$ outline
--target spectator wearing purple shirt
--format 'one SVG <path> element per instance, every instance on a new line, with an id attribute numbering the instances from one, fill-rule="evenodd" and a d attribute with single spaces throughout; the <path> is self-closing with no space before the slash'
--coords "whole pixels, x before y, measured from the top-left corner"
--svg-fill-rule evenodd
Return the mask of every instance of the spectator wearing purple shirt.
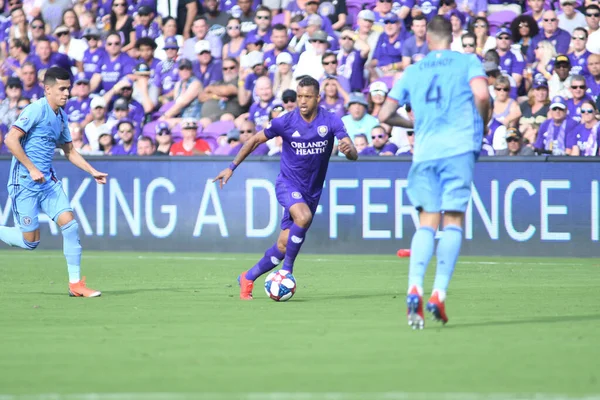
<path id="1" fill-rule="evenodd" d="M 192 24 L 192 32 L 194 36 L 185 40 L 182 48 L 181 57 L 186 58 L 191 60 L 195 58 L 195 44 L 201 40 L 208 40 L 211 45 L 211 53 L 214 58 L 220 59 L 222 56 L 222 52 L 223 46 L 221 38 L 211 33 L 209 35 L 209 27 L 205 16 L 196 16 Z"/>
<path id="2" fill-rule="evenodd" d="M 513 51 L 511 47 L 512 43 L 511 31 L 507 28 L 503 27 L 496 32 L 496 41 L 497 45 L 496 50 L 500 58 L 499 68 L 502 73 L 510 76 L 514 79 L 517 87 L 521 85 L 524 70 L 526 62 L 520 52 Z"/>
<path id="3" fill-rule="evenodd" d="M 578 125 L 576 121 L 567 117 L 567 104 L 565 99 L 559 96 L 555 96 L 552 100 L 550 107 L 551 111 L 551 117 L 543 123 L 539 128 L 537 138 L 534 147 L 537 153 L 559 155 L 571 154 L 571 151 L 567 147 L 567 139 L 572 133 Z"/>
<path id="4" fill-rule="evenodd" d="M 588 59 L 591 54 L 593 54 L 586 49 L 588 34 L 585 28 L 577 28 L 573 31 L 572 38 L 572 45 L 573 51 L 568 56 L 571 62 L 571 74 L 576 75 L 574 74 L 582 75 L 585 77 L 589 76 Z"/>
<path id="5" fill-rule="evenodd" d="M 247 54 L 243 60 L 242 67 L 243 69 L 240 75 L 240 81 L 238 81 L 238 100 L 241 106 L 247 106 L 253 100 L 255 84 L 257 79 L 262 76 L 268 76 L 268 71 L 264 64 L 263 53 L 254 51 Z"/>
<path id="6" fill-rule="evenodd" d="M 535 60 L 534 50 L 539 42 L 545 40 L 553 44 L 558 54 L 567 54 L 571 40 L 571 36 L 568 32 L 563 30 L 558 27 L 558 21 L 555 11 L 549 10 L 544 12 L 543 17 L 543 29 L 532 39 L 531 44 L 528 50 L 527 59 L 530 64 Z"/>
<path id="7" fill-rule="evenodd" d="M 339 84 L 340 90 L 343 92 L 343 96 L 347 97 L 350 92 L 351 92 L 350 83 L 348 79 L 341 75 L 338 75 L 337 71 L 338 67 L 338 62 L 337 57 L 334 53 L 327 51 L 322 57 L 322 63 L 324 71 L 324 75 L 319 82 L 322 83 L 325 79 L 330 78 L 336 79 Z"/>
<path id="8" fill-rule="evenodd" d="M 153 22 L 154 16 L 154 12 L 151 7 L 147 6 L 142 6 L 138 9 L 137 13 L 139 20 L 139 24 L 135 28 L 135 34 L 136 40 L 146 37 L 153 39 L 157 39 L 161 35 L 161 31 L 157 23 Z"/>
<path id="9" fill-rule="evenodd" d="M 265 128 L 269 121 L 269 115 L 273 105 L 274 99 L 272 87 L 272 80 L 268 77 L 264 76 L 257 79 L 256 84 L 256 90 L 259 100 L 251 105 L 248 114 L 248 120 L 254 123 L 259 131 Z"/>
<path id="10" fill-rule="evenodd" d="M 255 17 L 255 21 L 257 28 L 246 35 L 246 39 L 243 46 L 245 49 L 248 43 L 254 43 L 258 40 L 262 40 L 266 44 L 271 43 L 271 35 L 272 31 L 271 26 L 271 12 L 267 7 L 263 6 L 258 6 Z"/>
<path id="11" fill-rule="evenodd" d="M 159 63 L 155 69 L 154 72 L 155 79 L 154 80 L 155 85 L 161 89 L 163 95 L 171 93 L 175 85 L 179 80 L 177 54 L 179 47 L 175 38 L 166 38 L 164 48 L 167 58 Z"/>
<path id="12" fill-rule="evenodd" d="M 195 47 L 197 60 L 193 62 L 193 73 L 200 81 L 204 87 L 206 87 L 213 83 L 223 80 L 222 68 L 222 64 L 220 60 L 213 59 L 211 52 L 209 41 L 204 40 L 196 43 Z"/>
<path id="13" fill-rule="evenodd" d="M 297 64 L 299 57 L 299 55 L 290 51 L 287 46 L 289 41 L 288 39 L 286 26 L 282 24 L 277 24 L 272 28 L 271 37 L 271 42 L 273 45 L 273 49 L 269 50 L 264 53 L 264 61 L 265 65 L 269 70 L 271 72 L 275 72 L 276 68 L 276 60 L 278 55 L 284 52 L 288 53 L 292 56 L 293 64 Z"/>
<path id="14" fill-rule="evenodd" d="M 348 80 L 350 85 L 350 92 L 361 92 L 365 86 L 364 67 L 371 49 L 366 42 L 357 35 L 349 28 L 344 28 L 341 33 L 339 41 L 340 43 L 340 50 L 337 54 L 337 70 L 338 74 Z"/>
<path id="15" fill-rule="evenodd" d="M 12 76 L 19 77 L 19 73 L 20 69 L 27 60 L 28 59 L 29 47 L 26 42 L 20 39 L 11 39 L 9 43 L 9 51 L 10 57 L 6 59 L 2 68 L 2 72 L 3 76 Z"/>
<path id="16" fill-rule="evenodd" d="M 72 97 L 66 102 L 64 109 L 68 116 L 69 123 L 80 123 L 83 127 L 92 120 L 91 109 L 90 104 L 91 100 L 89 96 L 90 91 L 89 80 L 86 78 L 84 73 L 79 73 L 75 79 L 73 87 L 71 91 Z"/>
<path id="17" fill-rule="evenodd" d="M 593 101 L 590 97 L 586 95 L 587 86 L 586 85 L 586 79 L 581 75 L 573 75 L 571 78 L 569 91 L 570 90 L 572 96 L 573 97 L 567 100 L 567 113 L 569 118 L 571 118 L 577 122 L 581 122 L 581 105 L 587 100 Z"/>
<path id="18" fill-rule="evenodd" d="M 83 66 L 83 71 L 91 83 L 91 88 L 94 92 L 98 87 L 101 81 L 100 69 L 102 64 L 102 62 L 106 55 L 106 51 L 101 47 L 99 47 L 100 43 L 100 31 L 95 28 L 86 28 L 83 32 L 83 38 L 87 41 L 88 47 L 84 53 L 82 62 Z"/>
<path id="19" fill-rule="evenodd" d="M 427 55 L 429 51 L 426 39 L 426 20 L 422 15 L 414 18 L 412 22 L 412 29 L 413 35 L 406 40 L 402 49 L 402 66 L 404 70 L 410 65 L 419 61 Z"/>
<path id="20" fill-rule="evenodd" d="M 360 155 L 365 155 L 394 156 L 398 150 L 397 146 L 389 141 L 390 137 L 387 131 L 383 127 L 378 125 L 374 127 L 371 131 L 371 135 L 372 145 L 364 150 Z"/>
<path id="21" fill-rule="evenodd" d="M 40 38 L 36 47 L 36 55 L 30 58 L 36 67 L 36 69 L 39 73 L 53 66 L 58 66 L 67 70 L 71 75 L 71 63 L 68 57 L 63 54 L 52 52 L 49 39 L 45 38 Z"/>
<path id="22" fill-rule="evenodd" d="M 229 155 L 237 155 L 243 146 L 250 138 L 256 134 L 257 127 L 251 120 L 247 120 L 242 123 L 240 127 L 239 134 L 239 143 L 234 147 L 230 151 Z M 265 143 L 261 143 L 252 153 L 252 155 L 257 156 L 266 156 L 269 152 L 269 146 Z"/>
<path id="23" fill-rule="evenodd" d="M 21 68 L 21 72 L 23 87 L 22 97 L 29 98 L 32 102 L 40 98 L 44 97 L 44 91 L 42 87 L 38 81 L 37 73 L 34 63 L 27 61 L 29 62 L 25 62 Z"/>
<path id="24" fill-rule="evenodd" d="M 125 120 L 130 121 L 134 129 L 134 141 L 140 136 L 142 130 L 141 123 L 143 121 L 137 121 L 132 119 L 130 115 L 130 111 L 128 101 L 122 98 L 117 98 L 114 102 L 112 106 L 113 107 L 112 112 L 106 124 L 112 128 L 112 133 L 115 139 L 118 139 L 117 125 L 119 121 Z M 92 101 L 92 107 L 94 104 Z"/>
<path id="25" fill-rule="evenodd" d="M 415 5 L 413 9 L 419 10 L 426 18 L 428 22 L 435 16 L 437 15 L 439 6 L 440 6 L 441 0 L 417 0 Z"/>
<path id="26" fill-rule="evenodd" d="M 120 143 L 113 147 L 112 151 L 112 155 L 137 155 L 137 148 L 136 144 L 134 140 L 134 127 L 131 121 L 127 120 L 120 120 L 116 125 L 117 130 Z"/>
<path id="27" fill-rule="evenodd" d="M 125 78 L 118 84 L 120 89 L 115 91 L 115 97 L 112 98 L 111 101 L 112 102 L 119 98 L 123 99 L 127 102 L 128 112 L 128 118 L 141 124 L 144 121 L 145 113 L 144 107 L 137 101 L 132 98 L 133 92 L 133 82 L 129 79 Z"/>
<path id="28" fill-rule="evenodd" d="M 597 103 L 600 102 L 600 54 L 592 54 L 588 59 L 588 68 L 590 72 L 590 76 L 587 77 L 586 82 L 588 89 L 588 93 Z"/>
<path id="29" fill-rule="evenodd" d="M 121 53 L 122 45 L 120 34 L 113 32 L 107 36 L 105 47 L 106 54 L 102 61 L 102 65 L 100 69 L 100 73 L 102 78 L 102 82 L 101 87 L 103 92 L 106 93 L 110 91 L 116 83 L 128 75 L 132 74 L 135 67 L 135 61 L 125 53 Z M 125 0 L 117 0 L 121 2 Z"/>
<path id="30" fill-rule="evenodd" d="M 379 38 L 371 63 L 371 76 L 375 77 L 382 76 L 389 76 L 394 74 L 402 69 L 402 44 L 404 39 L 401 35 L 401 24 L 398 18 L 395 14 L 388 14 L 385 19 L 385 26 L 384 31 Z"/>
<path id="31" fill-rule="evenodd" d="M 597 112 L 597 108 L 595 104 L 592 100 L 584 100 L 581 105 L 581 119 L 580 124 L 576 127 L 572 133 L 567 139 L 567 149 L 571 151 L 571 155 L 576 156 L 596 156 L 598 153 L 598 144 L 600 123 L 596 120 L 595 116 Z"/>
<path id="32" fill-rule="evenodd" d="M 329 77 L 324 80 L 321 85 L 321 90 L 322 92 L 320 106 L 330 112 L 341 118 L 345 115 L 346 111 L 344 107 L 349 98 L 347 94 L 343 96 L 343 92 L 340 88 L 339 82 L 333 77 Z"/>
<path id="33" fill-rule="evenodd" d="M 544 0 L 527 0 L 527 3 L 529 10 L 522 14 L 527 15 L 532 17 L 537 23 L 539 28 L 543 30 L 543 15 L 545 10 L 550 8 L 546 8 Z"/>

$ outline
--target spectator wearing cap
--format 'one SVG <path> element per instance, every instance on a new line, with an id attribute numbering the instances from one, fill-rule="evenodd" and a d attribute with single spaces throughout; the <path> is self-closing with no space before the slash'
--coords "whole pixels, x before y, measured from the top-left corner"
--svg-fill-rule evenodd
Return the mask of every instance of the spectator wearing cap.
<path id="1" fill-rule="evenodd" d="M 383 126 L 377 125 L 372 129 L 370 133 L 371 137 L 372 145 L 368 147 L 362 151 L 361 155 L 386 156 L 394 156 L 398 150 L 398 147 L 394 144 L 390 142 L 390 136 Z"/>
<path id="2" fill-rule="evenodd" d="M 198 94 L 202 87 L 202 82 L 192 73 L 192 63 L 186 59 L 182 59 L 179 63 L 179 80 L 175 85 L 173 93 L 174 104 L 159 118 L 162 120 L 174 119 L 169 123 L 172 125 L 179 122 L 178 118 L 191 119 L 198 120 L 201 115 L 201 109 L 202 105 L 198 99 Z"/>
<path id="3" fill-rule="evenodd" d="M 193 37 L 188 38 L 184 42 L 181 57 L 192 60 L 196 57 L 195 46 L 198 41 L 204 40 L 208 40 L 210 44 L 211 53 L 214 58 L 221 58 L 223 46 L 221 38 L 215 35 L 208 35 L 209 27 L 205 16 L 198 15 L 193 19 L 192 28 Z"/>
<path id="4" fill-rule="evenodd" d="M 379 121 L 374 117 L 367 113 L 368 103 L 366 99 L 362 93 L 351 93 L 346 107 L 348 111 L 348 115 L 345 115 L 342 120 L 351 139 L 353 139 L 356 134 L 370 132 L 375 126 L 379 125 Z"/>
<path id="5" fill-rule="evenodd" d="M 558 19 L 556 13 L 551 10 L 546 10 L 543 15 L 543 29 L 532 39 L 531 44 L 528 50 L 527 59 L 531 63 L 535 60 L 534 50 L 539 42 L 546 40 L 553 44 L 558 54 L 566 54 L 569 49 L 569 46 L 571 42 L 571 35 L 566 31 L 558 27 Z"/>
<path id="6" fill-rule="evenodd" d="M 507 148 L 498 150 L 495 153 L 496 156 L 533 156 L 534 154 L 533 150 L 529 146 L 525 146 L 523 142 L 523 137 L 519 131 L 513 127 L 507 129 L 506 140 Z"/>
<path id="7" fill-rule="evenodd" d="M 111 132 L 110 126 L 107 123 L 107 109 L 105 100 L 102 97 L 99 96 L 92 98 L 90 104 L 92 120 L 84 126 L 84 133 L 87 140 L 93 150 L 99 150 L 99 138 L 100 134 L 104 128 L 108 129 L 108 132 Z"/>
<path id="8" fill-rule="evenodd" d="M 137 156 L 152 156 L 156 154 L 156 147 L 154 142 L 151 137 L 145 136 L 141 136 L 137 142 Z"/>
<path id="9" fill-rule="evenodd" d="M 324 74 L 324 68 L 322 64 L 322 55 L 326 52 L 328 47 L 327 35 L 324 31 L 320 30 L 312 34 L 309 41 L 312 46 L 312 49 L 308 49 L 300 55 L 300 57 L 294 73 L 295 78 L 306 75 L 310 76 L 319 81 Z"/>
<path id="10" fill-rule="evenodd" d="M 249 106 L 249 102 L 256 100 L 255 85 L 257 79 L 262 76 L 268 76 L 268 71 L 264 64 L 263 53 L 254 51 L 249 53 L 244 57 L 242 57 L 241 70 L 238 82 L 238 101 L 242 107 Z"/>
<path id="11" fill-rule="evenodd" d="M 373 9 L 374 14 L 375 18 L 375 23 L 373 29 L 381 33 L 383 32 L 385 25 L 384 19 L 388 14 L 392 13 L 393 1 L 387 0 L 377 0 Z M 414 1 L 412 1 L 412 5 L 414 6 Z"/>
<path id="12" fill-rule="evenodd" d="M 338 75 L 345 78 L 349 83 L 349 88 L 348 92 L 356 91 L 360 91 L 364 88 L 365 84 L 364 67 L 370 51 L 368 44 L 357 35 L 349 28 L 344 28 L 340 35 L 340 50 L 337 54 L 337 71 Z"/>
<path id="13" fill-rule="evenodd" d="M 109 19 L 109 30 L 119 32 L 121 36 L 123 53 L 126 53 L 133 49 L 136 40 L 133 19 L 128 13 L 128 0 L 113 0 L 112 3 Z"/>
<path id="14" fill-rule="evenodd" d="M 277 68 L 277 60 L 279 55 L 284 54 L 288 54 L 292 60 L 292 64 L 296 64 L 300 56 L 296 53 L 292 53 L 288 48 L 289 39 L 287 33 L 287 29 L 285 25 L 281 24 L 277 24 L 272 28 L 271 37 L 271 41 L 273 48 L 264 52 L 264 63 L 270 72 L 275 72 Z"/>
<path id="15" fill-rule="evenodd" d="M 272 31 L 271 26 L 271 18 L 272 18 L 270 10 L 264 6 L 259 6 L 256 10 L 255 17 L 256 29 L 251 31 L 246 35 L 244 49 L 248 43 L 256 43 L 257 40 L 262 40 L 263 43 L 267 44 L 271 43 L 271 35 Z"/>
<path id="16" fill-rule="evenodd" d="M 293 78 L 293 73 L 292 69 L 293 61 L 292 56 L 286 52 L 282 52 L 277 56 L 276 65 L 276 69 L 273 76 L 273 91 L 275 95 L 275 98 L 280 99 L 284 91 L 291 88 L 295 88 L 295 81 Z"/>
<path id="17" fill-rule="evenodd" d="M 307 17 L 299 22 L 298 25 L 302 28 L 303 34 L 298 38 L 297 43 L 294 43 L 294 37 L 290 43 L 290 46 L 299 54 L 312 49 L 312 44 L 310 43 L 310 39 L 313 34 L 321 29 L 323 18 L 318 15 L 312 15 L 309 17 Z M 325 36 L 328 42 L 329 36 L 325 32 Z"/>
<path id="18" fill-rule="evenodd" d="M 218 146 L 213 153 L 213 155 L 228 156 L 232 151 L 232 149 L 236 147 L 239 143 L 240 133 L 240 129 L 235 128 L 224 134 L 220 135 L 217 140 Z"/>
<path id="19" fill-rule="evenodd" d="M 331 21 L 324 12 L 330 8 L 327 2 L 323 2 L 320 6 L 320 0 L 308 0 L 306 3 L 304 12 L 306 19 L 310 21 L 311 16 L 319 16 L 321 19 L 321 24 L 316 28 L 324 31 L 331 37 L 336 39 L 334 45 L 337 46 L 337 36 L 332 26 L 332 22 Z"/>
<path id="20" fill-rule="evenodd" d="M 115 141 L 108 127 L 104 125 L 99 128 L 98 137 L 98 150 L 104 155 L 113 155 L 113 150 L 115 146 Z"/>
<path id="21" fill-rule="evenodd" d="M 499 68 L 502 73 L 511 76 L 514 80 L 518 88 L 521 84 L 523 78 L 523 74 L 526 63 L 521 53 L 512 49 L 512 39 L 510 29 L 503 27 L 496 32 L 496 50 L 500 58 Z"/>
<path id="22" fill-rule="evenodd" d="M 200 122 L 203 127 L 207 126 L 211 123 L 217 121 L 232 121 L 244 112 L 237 99 L 238 93 L 237 85 L 239 72 L 239 65 L 236 59 L 232 58 L 225 58 L 222 63 L 223 79 L 208 86 L 200 93 L 199 100 L 203 103 L 201 114 L 202 118 Z"/>
<path id="23" fill-rule="evenodd" d="M 412 28 L 413 36 L 411 36 L 406 40 L 402 49 L 402 68 L 404 69 L 413 64 L 419 61 L 427 55 L 429 51 L 427 42 L 426 41 L 426 26 L 427 22 L 424 16 L 418 16 L 412 19 Z M 463 30 L 461 26 L 461 35 L 456 39 L 460 42 Z"/>
<path id="24" fill-rule="evenodd" d="M 589 100 L 593 101 L 593 99 L 586 94 L 587 87 L 586 84 L 586 79 L 581 75 L 572 75 L 569 88 L 572 97 L 567 100 L 567 111 L 568 116 L 578 122 L 581 120 L 581 106 L 584 101 Z"/>
<path id="25" fill-rule="evenodd" d="M 103 96 L 107 104 L 113 103 L 117 99 L 123 99 L 128 108 L 128 114 L 129 118 L 142 124 L 145 114 L 144 107 L 137 101 L 132 98 L 133 92 L 133 82 L 130 78 L 125 78 L 120 81 L 109 91 Z"/>
<path id="26" fill-rule="evenodd" d="M 119 140 L 119 144 L 113 147 L 112 151 L 112 155 L 137 155 L 137 147 L 135 139 L 135 130 L 133 123 L 129 120 L 125 119 L 119 121 L 116 125 Z"/>
<path id="27" fill-rule="evenodd" d="M 157 106 L 160 93 L 160 88 L 156 86 L 151 76 L 151 71 L 148 65 L 144 63 L 139 63 L 134 70 L 134 78 L 131 96 L 131 103 L 135 105 L 136 108 L 139 104 L 140 116 L 151 113 Z"/>
<path id="28" fill-rule="evenodd" d="M 284 91 L 281 98 L 285 112 L 290 112 L 294 111 L 297 107 L 297 93 L 293 90 L 289 89 Z"/>
<path id="29" fill-rule="evenodd" d="M 196 59 L 193 63 L 193 73 L 200 81 L 203 87 L 206 87 L 223 79 L 222 66 L 221 60 L 213 59 L 210 48 L 210 43 L 207 41 L 200 41 L 196 43 Z"/>
<path id="30" fill-rule="evenodd" d="M 389 90 L 385 82 L 379 81 L 374 81 L 369 87 L 369 93 L 367 101 L 369 105 L 367 110 L 369 114 L 377 118 L 380 111 L 387 97 Z"/>
<path id="31" fill-rule="evenodd" d="M 76 76 L 71 92 L 71 96 L 65 105 L 64 109 L 68 116 L 69 122 L 80 123 L 83 127 L 92 120 L 91 109 L 90 105 L 91 101 L 89 96 L 90 92 L 89 80 L 86 78 L 84 73 L 81 73 Z"/>
<path id="32" fill-rule="evenodd" d="M 449 10 L 449 12 L 445 14 L 445 18 L 449 20 L 451 24 L 452 30 L 452 40 L 450 49 L 458 52 L 463 53 L 462 40 L 463 35 L 468 32 L 464 28 L 465 22 L 465 18 L 464 14 L 459 11 L 455 9 Z M 421 18 L 427 22 L 421 14 Z M 414 27 L 413 32 L 414 34 Z"/>
<path id="33" fill-rule="evenodd" d="M 319 105 L 323 108 L 341 118 L 345 115 L 345 105 L 348 101 L 349 97 L 347 93 L 341 89 L 339 82 L 334 76 L 330 77 L 326 77 L 321 84 L 321 100 Z"/>
<path id="34" fill-rule="evenodd" d="M 582 27 L 575 28 L 572 34 L 572 52 L 568 54 L 572 66 L 570 73 L 574 75 L 579 74 L 585 77 L 589 76 L 589 71 L 587 65 L 589 57 L 592 53 L 587 50 L 586 46 L 588 38 L 588 32 Z"/>
<path id="35" fill-rule="evenodd" d="M 570 98 L 571 94 L 569 90 L 571 78 L 570 73 L 571 66 L 569 58 L 566 56 L 561 54 L 555 58 L 554 67 L 554 71 L 551 78 L 548 81 L 550 97 L 561 96 L 565 98 Z"/>
<path id="36" fill-rule="evenodd" d="M 227 21 L 226 32 L 226 36 L 229 42 L 223 46 L 222 53 L 219 57 L 223 59 L 228 58 L 232 58 L 239 59 L 244 49 L 245 41 L 241 31 L 241 21 L 237 18 L 232 17 Z"/>
<path id="37" fill-rule="evenodd" d="M 257 130 L 261 131 L 265 128 L 269 121 L 269 114 L 274 104 L 273 85 L 269 77 L 264 76 L 259 78 L 256 83 L 256 90 L 258 97 L 258 101 L 252 104 L 249 110 L 247 119 L 255 124 Z M 241 118 L 243 118 L 242 114 Z"/>
<path id="38" fill-rule="evenodd" d="M 83 38 L 86 42 L 88 47 L 83 54 L 82 61 L 83 71 L 91 83 L 93 92 L 96 89 L 101 80 L 100 69 L 102 64 L 102 60 L 106 57 L 106 50 L 102 47 L 100 47 L 100 39 L 101 35 L 99 30 L 95 27 L 83 29 Z"/>
<path id="39" fill-rule="evenodd" d="M 586 21 L 585 16 L 581 12 L 576 9 L 577 4 L 576 0 L 560 0 L 560 7 L 562 11 L 558 16 L 559 28 L 567 31 L 571 36 L 576 28 L 586 26 Z"/>
<path id="40" fill-rule="evenodd" d="M 571 154 L 571 150 L 567 148 L 567 139 L 577 127 L 577 122 L 567 116 L 567 105 L 566 101 L 563 97 L 557 96 L 552 99 L 550 106 L 551 111 L 550 118 L 543 123 L 539 128 L 537 138 L 533 146 L 537 153 L 559 155 Z"/>
<path id="41" fill-rule="evenodd" d="M 206 13 L 202 15 L 206 18 L 211 34 L 209 35 L 214 35 L 220 38 L 220 39 L 224 38 L 225 32 L 225 27 L 230 15 L 220 9 L 220 2 L 217 0 L 204 0 L 203 5 L 205 12 Z"/>
<path id="42" fill-rule="evenodd" d="M 172 97 L 172 92 L 175 85 L 179 79 L 177 53 L 179 48 L 176 39 L 172 38 L 167 38 L 164 48 L 167 58 L 159 63 L 156 68 L 155 73 L 154 84 L 161 89 L 161 94 L 167 98 Z M 161 101 L 161 103 L 165 103 L 167 101 Z"/>
<path id="43" fill-rule="evenodd" d="M 585 14 L 586 18 L 587 28 L 589 34 L 587 46 L 586 45 L 587 50 L 594 54 L 600 54 L 600 5 L 598 4 L 591 3 L 585 6 Z"/>
<path id="44" fill-rule="evenodd" d="M 156 150 L 155 155 L 164 156 L 168 156 L 173 143 L 170 128 L 168 122 L 162 121 L 156 125 L 155 129 L 156 137 L 155 135 L 156 143 Z"/>
<path id="45" fill-rule="evenodd" d="M 162 30 L 162 34 L 156 39 L 157 49 L 155 52 L 154 56 L 160 60 L 164 60 L 169 58 L 165 50 L 168 48 L 175 48 L 179 51 L 184 42 L 182 36 L 177 34 L 177 28 L 176 21 L 173 17 L 168 17 L 163 20 Z"/>
<path id="46" fill-rule="evenodd" d="M 520 107 L 522 115 L 519 121 L 519 131 L 523 133 L 527 132 L 531 128 L 536 129 L 546 120 L 550 110 L 549 105 L 550 103 L 548 85 L 547 81 L 541 74 L 537 74 L 534 78 L 532 88 L 529 92 L 528 101 L 521 103 Z"/>
<path id="47" fill-rule="evenodd" d="M 135 139 L 139 136 L 141 132 L 141 128 L 140 124 L 141 120 L 135 120 L 131 117 L 129 105 L 127 100 L 123 98 L 118 98 L 113 104 L 113 108 L 108 120 L 107 124 L 111 127 L 113 136 L 118 137 L 118 134 L 116 126 L 120 121 L 124 120 L 131 121 L 134 127 L 135 131 Z"/>
<path id="48" fill-rule="evenodd" d="M 2 72 L 3 78 L 11 76 L 19 77 L 21 68 L 27 60 L 29 55 L 30 50 L 28 44 L 24 40 L 20 39 L 11 39 L 9 43 L 9 55 L 11 56 L 6 59 L 2 68 Z"/>
<path id="49" fill-rule="evenodd" d="M 83 71 L 83 56 L 88 47 L 88 46 L 85 40 L 72 37 L 71 32 L 67 26 L 63 25 L 57 27 L 54 33 L 57 38 L 58 38 L 59 44 L 58 52 L 64 54 L 69 57 L 73 65 L 72 72 L 75 75 L 79 71 Z"/>
<path id="50" fill-rule="evenodd" d="M 379 38 L 370 66 L 371 77 L 386 76 L 392 76 L 402 70 L 402 44 L 405 39 L 401 33 L 402 24 L 396 14 L 390 13 L 384 19 L 385 26 L 384 31 Z"/>
<path id="51" fill-rule="evenodd" d="M 0 123 L 1 123 L 9 127 L 16 121 L 18 110 L 17 111 L 18 102 L 22 95 L 22 84 L 19 78 L 15 77 L 11 77 L 7 80 L 5 92 L 5 99 L 0 102 Z"/>
<path id="52" fill-rule="evenodd" d="M 133 73 L 135 66 L 135 60 L 122 51 L 122 45 L 120 33 L 113 32 L 107 36 L 105 44 L 106 55 L 101 62 L 100 73 L 102 80 L 101 89 L 105 94 L 111 91 L 117 82 L 121 81 L 124 78 Z M 108 96 L 113 96 L 114 92 Z M 116 0 L 119 1 L 126 1 L 124 0 Z"/>
<path id="53" fill-rule="evenodd" d="M 571 155 L 576 156 L 594 156 L 598 155 L 598 143 L 600 122 L 595 118 L 598 111 L 595 103 L 591 100 L 586 100 L 582 102 L 581 109 L 581 119 L 579 124 L 567 140 L 567 149 L 571 151 Z"/>
<path id="54" fill-rule="evenodd" d="M 21 75 L 22 79 L 23 87 L 22 97 L 28 98 L 32 101 L 34 101 L 45 96 L 44 91 L 38 80 L 37 73 L 35 66 L 32 62 L 27 61 L 22 65 L 21 70 Z"/>
<path id="55" fill-rule="evenodd" d="M 35 51 L 36 51 L 36 56 L 31 56 L 29 60 L 35 64 L 37 72 L 45 73 L 45 70 L 53 66 L 58 66 L 67 70 L 72 76 L 71 66 L 71 62 L 66 55 L 52 51 L 50 40 L 47 38 L 40 38 L 37 43 Z"/>
<path id="56" fill-rule="evenodd" d="M 171 146 L 170 155 L 173 156 L 207 155 L 211 153 L 210 145 L 204 140 L 196 138 L 198 133 L 198 127 L 196 121 L 193 119 L 184 119 L 181 124 L 182 130 L 183 140 Z"/>
<path id="57" fill-rule="evenodd" d="M 257 133 L 257 129 L 255 125 L 252 121 L 248 120 L 241 123 L 239 131 L 239 141 L 236 146 L 233 147 L 230 152 L 229 155 L 233 156 L 237 155 L 246 142 L 253 136 Z M 269 146 L 265 143 L 261 143 L 252 153 L 253 156 L 263 156 L 269 154 Z"/>
<path id="58" fill-rule="evenodd" d="M 590 74 L 586 80 L 586 84 L 588 88 L 588 94 L 596 100 L 596 104 L 600 103 L 600 54 L 592 54 L 588 59 L 588 67 Z"/>
<path id="59" fill-rule="evenodd" d="M 155 72 L 158 67 L 160 60 L 153 56 L 157 48 L 156 41 L 148 37 L 143 37 L 136 40 L 135 48 L 138 54 L 138 58 L 136 61 L 138 67 L 141 63 L 145 64 L 148 68 L 150 72 L 150 78 L 154 80 Z M 136 72 L 140 72 L 136 68 Z"/>
<path id="60" fill-rule="evenodd" d="M 136 48 L 137 46 L 137 41 L 142 38 L 148 38 L 153 41 L 159 37 L 161 33 L 160 27 L 154 20 L 154 11 L 149 5 L 143 5 L 138 8 L 137 14 L 139 23 L 138 23 L 135 28 Z"/>

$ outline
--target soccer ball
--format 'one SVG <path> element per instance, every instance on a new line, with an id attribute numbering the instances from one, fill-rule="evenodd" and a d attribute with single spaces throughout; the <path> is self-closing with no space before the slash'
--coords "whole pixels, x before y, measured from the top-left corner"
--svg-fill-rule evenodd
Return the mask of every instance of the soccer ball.
<path id="1" fill-rule="evenodd" d="M 265 284 L 265 290 L 267 295 L 272 299 L 276 301 L 287 301 L 294 295 L 296 288 L 296 281 L 292 274 L 286 270 L 279 270 L 271 273 L 266 277 Z"/>

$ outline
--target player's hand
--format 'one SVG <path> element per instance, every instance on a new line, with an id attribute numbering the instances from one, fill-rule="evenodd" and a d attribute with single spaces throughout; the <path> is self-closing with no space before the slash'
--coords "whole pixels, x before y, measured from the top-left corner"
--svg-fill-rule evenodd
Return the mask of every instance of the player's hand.
<path id="1" fill-rule="evenodd" d="M 350 146 L 347 142 L 343 141 L 340 141 L 338 145 L 338 147 L 339 151 L 343 153 L 345 155 L 351 150 Z"/>
<path id="2" fill-rule="evenodd" d="M 45 182 L 45 179 L 43 174 L 36 168 L 34 168 L 30 171 L 29 172 L 32 180 L 40 184 Z"/>
<path id="3" fill-rule="evenodd" d="M 226 184 L 233 174 L 233 171 L 229 168 L 225 168 L 227 169 L 222 170 L 218 175 L 213 181 L 213 183 L 217 181 L 219 181 L 220 188 L 222 188 Z"/>
<path id="4" fill-rule="evenodd" d="M 97 183 L 100 184 L 105 184 L 107 180 L 106 178 L 108 175 L 109 174 L 105 173 L 94 170 L 91 174 L 94 178 Z"/>

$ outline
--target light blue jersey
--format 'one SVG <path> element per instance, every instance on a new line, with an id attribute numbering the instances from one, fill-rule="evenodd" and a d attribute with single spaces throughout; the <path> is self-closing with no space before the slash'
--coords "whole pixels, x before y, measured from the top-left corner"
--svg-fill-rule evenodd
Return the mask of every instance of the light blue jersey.
<path id="1" fill-rule="evenodd" d="M 13 156 L 8 184 L 9 192 L 25 188 L 34 191 L 45 191 L 56 179 L 52 166 L 52 161 L 56 146 L 71 142 L 67 115 L 61 107 L 56 114 L 52 109 L 45 98 L 41 98 L 25 108 L 13 126 L 25 133 L 21 140 L 21 144 L 27 156 L 32 162 L 43 174 L 46 181 L 43 185 L 32 180 L 27 169 Z"/>
<path id="2" fill-rule="evenodd" d="M 471 80 L 477 78 L 487 79 L 481 63 L 475 55 L 463 54 L 449 50 L 441 50 L 431 52 L 418 63 L 408 67 L 400 80 L 395 83 L 388 97 L 396 101 L 401 105 L 410 104 L 415 116 L 415 139 L 413 161 L 414 163 L 451 157 L 469 152 L 479 153 L 481 147 L 483 132 L 483 121 L 476 108 L 470 84 Z"/>

